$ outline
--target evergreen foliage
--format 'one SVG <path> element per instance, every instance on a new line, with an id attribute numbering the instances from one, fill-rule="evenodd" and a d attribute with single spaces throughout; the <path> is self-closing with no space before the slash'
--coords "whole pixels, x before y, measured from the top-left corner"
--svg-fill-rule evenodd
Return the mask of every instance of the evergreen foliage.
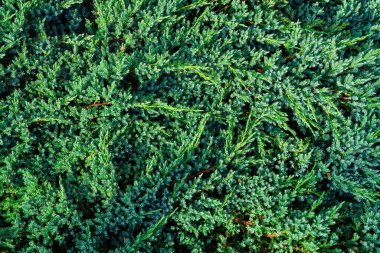
<path id="1" fill-rule="evenodd" d="M 380 92 L 380 0 L 195 0 L 60 0 L 0 0 L 0 252 L 378 252 L 380 247 Z"/>

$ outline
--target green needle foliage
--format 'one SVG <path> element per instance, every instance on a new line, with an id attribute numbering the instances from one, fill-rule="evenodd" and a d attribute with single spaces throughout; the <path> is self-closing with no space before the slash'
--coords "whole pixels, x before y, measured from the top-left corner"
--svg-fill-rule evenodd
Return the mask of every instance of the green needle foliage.
<path id="1" fill-rule="evenodd" d="M 197 1 L 181 0 L 0 0 L 0 252 L 379 252 L 380 245 L 380 0 L 201 0 Z"/>

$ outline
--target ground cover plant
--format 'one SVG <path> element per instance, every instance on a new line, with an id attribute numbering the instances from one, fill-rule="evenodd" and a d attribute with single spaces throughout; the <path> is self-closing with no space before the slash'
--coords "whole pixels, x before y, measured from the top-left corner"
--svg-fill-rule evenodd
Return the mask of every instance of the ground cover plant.
<path id="1" fill-rule="evenodd" d="M 380 82 L 380 0 L 256 0 L 194 0 L 64 0 L 0 0 L 0 252 L 378 252 L 380 247 L 380 204 L 379 200 L 380 130 L 379 92 Z"/>

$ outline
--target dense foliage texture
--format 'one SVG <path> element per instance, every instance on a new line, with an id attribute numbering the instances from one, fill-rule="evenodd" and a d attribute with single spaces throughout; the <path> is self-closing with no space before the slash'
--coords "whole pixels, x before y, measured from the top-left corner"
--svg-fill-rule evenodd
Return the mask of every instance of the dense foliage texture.
<path id="1" fill-rule="evenodd" d="M 380 0 L 256 0 L 197 0 L 64 0 L 0 0 L 0 252 L 334 252 L 378 252 L 380 245 L 380 109 Z"/>

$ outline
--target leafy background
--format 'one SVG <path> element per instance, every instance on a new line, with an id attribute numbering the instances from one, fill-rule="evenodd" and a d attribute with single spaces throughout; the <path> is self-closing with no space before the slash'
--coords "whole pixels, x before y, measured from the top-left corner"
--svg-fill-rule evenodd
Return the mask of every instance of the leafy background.
<path id="1" fill-rule="evenodd" d="M 21 1 L 3 0 L 0 5 L 0 251 L 5 252 L 354 252 L 375 252 L 379 249 L 380 219 L 379 188 L 380 142 L 379 97 L 380 75 L 380 0 L 325 0 L 321 1 L 277 0 L 246 1 L 228 0 L 130 0 L 68 0 L 64 1 L 36 0 Z"/>

